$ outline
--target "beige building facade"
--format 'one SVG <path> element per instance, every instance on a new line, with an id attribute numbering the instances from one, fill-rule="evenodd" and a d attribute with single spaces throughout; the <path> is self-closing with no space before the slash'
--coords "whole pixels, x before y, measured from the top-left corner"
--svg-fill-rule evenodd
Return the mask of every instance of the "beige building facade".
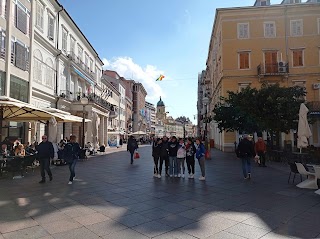
<path id="1" fill-rule="evenodd" d="M 320 4 L 316 2 L 296 3 L 292 4 L 284 0 L 282 4 L 270 5 L 270 1 L 262 0 L 257 0 L 254 6 L 248 7 L 217 9 L 208 53 L 206 74 L 201 82 L 209 103 L 206 107 L 203 103 L 197 107 L 201 109 L 201 116 L 207 108 L 208 116 L 212 116 L 214 105 L 219 102 L 221 96 L 227 96 L 227 91 L 239 91 L 245 87 L 260 88 L 263 83 L 268 84 L 278 83 L 282 86 L 288 87 L 298 85 L 305 87 L 307 92 L 306 100 L 317 106 L 320 100 Z M 215 122 L 211 120 L 207 129 L 209 137 L 215 141 L 215 147 L 224 151 L 234 151 L 234 144 L 238 139 L 238 133 L 220 133 Z M 318 122 L 312 126 L 313 136 L 310 143 L 316 146 L 320 146 L 320 123 Z M 288 135 L 283 134 L 281 142 L 288 140 L 294 141 L 293 133 Z M 316 108 L 310 110 L 320 111 Z"/>

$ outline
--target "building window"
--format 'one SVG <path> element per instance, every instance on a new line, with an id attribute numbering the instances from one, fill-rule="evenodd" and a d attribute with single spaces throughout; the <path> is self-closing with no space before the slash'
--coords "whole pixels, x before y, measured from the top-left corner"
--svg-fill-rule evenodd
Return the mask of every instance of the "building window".
<path id="1" fill-rule="evenodd" d="M 55 70 L 54 70 L 53 66 L 53 62 L 49 57 L 46 61 L 46 66 L 45 81 L 45 85 L 50 88 L 53 89 L 54 89 Z"/>
<path id="2" fill-rule="evenodd" d="M 44 6 L 42 2 L 38 1 L 36 3 L 36 26 L 39 30 L 43 31 L 44 14 Z"/>
<path id="3" fill-rule="evenodd" d="M 5 59 L 6 50 L 5 39 L 6 41 L 5 32 L 1 31 L 0 31 L 0 57 L 1 59 Z"/>
<path id="4" fill-rule="evenodd" d="M 64 28 L 62 28 L 62 50 L 67 51 L 67 39 L 68 33 L 66 29 Z"/>
<path id="5" fill-rule="evenodd" d="M 249 69 L 250 67 L 250 53 L 248 52 L 242 52 L 238 53 L 239 60 L 238 58 L 239 65 L 239 69 Z"/>
<path id="6" fill-rule="evenodd" d="M 262 1 L 260 2 L 261 6 L 267 6 L 267 1 Z"/>
<path id="7" fill-rule="evenodd" d="M 17 29 L 18 29 L 25 34 L 27 34 L 28 30 L 27 32 L 28 26 L 27 28 L 28 22 L 28 17 L 27 12 L 28 12 L 27 8 L 23 6 L 19 1 L 18 4 L 15 5 L 15 25 Z"/>
<path id="8" fill-rule="evenodd" d="M 93 72 L 93 61 L 90 57 L 90 71 Z"/>
<path id="9" fill-rule="evenodd" d="M 28 100 L 28 96 L 29 84 L 28 82 L 13 75 L 11 75 L 10 78 L 10 97 L 25 102 L 29 101 Z"/>
<path id="10" fill-rule="evenodd" d="M 303 34 L 303 20 L 291 20 L 290 22 L 290 26 L 291 36 L 302 36 Z"/>
<path id="11" fill-rule="evenodd" d="M 11 43 L 12 52 L 11 61 L 16 67 L 22 70 L 27 71 L 28 69 L 28 58 L 29 56 L 28 52 L 28 48 L 23 44 L 17 41 L 14 41 L 14 39 Z"/>
<path id="12" fill-rule="evenodd" d="M 276 51 L 267 51 L 264 53 L 265 67 L 265 72 L 268 73 L 277 73 L 278 71 L 278 52 Z"/>
<path id="13" fill-rule="evenodd" d="M 50 13 L 48 15 L 48 39 L 52 41 L 54 40 L 54 36 L 55 22 L 54 16 Z"/>
<path id="14" fill-rule="evenodd" d="M 78 58 L 79 62 L 82 62 L 83 52 L 83 50 L 81 46 L 79 44 L 78 46 Z"/>
<path id="15" fill-rule="evenodd" d="M 35 57 L 34 58 L 34 75 L 33 80 L 34 78 L 35 82 L 42 84 L 42 64 L 41 60 L 40 60 Z"/>
<path id="16" fill-rule="evenodd" d="M 292 63 L 293 61 L 293 67 L 299 67 L 304 66 L 303 55 L 303 50 L 299 49 L 297 50 L 293 50 L 292 53 L 293 58 Z"/>
<path id="17" fill-rule="evenodd" d="M 70 50 L 71 54 L 73 54 L 74 56 L 75 52 L 75 40 L 70 34 Z"/>
<path id="18" fill-rule="evenodd" d="M 249 37 L 249 23 L 238 23 L 238 39 L 248 39 Z"/>
<path id="19" fill-rule="evenodd" d="M 265 22 L 264 25 L 264 36 L 267 38 L 271 38 L 276 37 L 276 33 L 275 22 Z"/>

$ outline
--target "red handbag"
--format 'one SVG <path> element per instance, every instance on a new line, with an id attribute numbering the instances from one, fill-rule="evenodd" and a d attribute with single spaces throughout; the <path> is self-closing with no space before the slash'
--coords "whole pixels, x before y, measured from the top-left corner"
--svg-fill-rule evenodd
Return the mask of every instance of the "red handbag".
<path id="1" fill-rule="evenodd" d="M 138 152 L 135 152 L 134 157 L 134 159 L 139 159 L 140 157 L 140 156 Z"/>

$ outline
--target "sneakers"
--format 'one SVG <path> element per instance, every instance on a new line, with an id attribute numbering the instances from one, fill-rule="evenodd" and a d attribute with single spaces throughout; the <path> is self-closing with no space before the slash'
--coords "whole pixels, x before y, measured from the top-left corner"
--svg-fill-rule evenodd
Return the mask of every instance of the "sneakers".
<path id="1" fill-rule="evenodd" d="M 194 179 L 194 174 L 189 174 L 189 178 L 192 179 Z"/>
<path id="2" fill-rule="evenodd" d="M 52 175 L 50 176 L 49 177 L 50 181 L 54 180 L 53 179 Z"/>
<path id="3" fill-rule="evenodd" d="M 161 176 L 159 173 L 157 176 L 160 180 Z"/>
<path id="4" fill-rule="evenodd" d="M 170 176 L 167 172 L 165 176 L 168 177 Z"/>
<path id="5" fill-rule="evenodd" d="M 179 179 L 181 176 L 181 174 L 178 174 Z"/>
<path id="6" fill-rule="evenodd" d="M 43 179 L 40 181 L 39 182 L 40 184 L 45 183 L 45 180 Z"/>
<path id="7" fill-rule="evenodd" d="M 174 175 L 174 177 L 177 177 L 177 175 Z"/>
<path id="8" fill-rule="evenodd" d="M 74 183 L 71 181 L 68 182 L 69 186 L 70 185 Z"/>
<path id="9" fill-rule="evenodd" d="M 168 175 L 171 177 L 173 177 L 173 175 Z"/>
<path id="10" fill-rule="evenodd" d="M 157 177 L 157 174 L 154 174 L 153 177 Z"/>
<path id="11" fill-rule="evenodd" d="M 201 181 L 205 181 L 205 177 L 202 176 L 198 179 Z"/>
<path id="12" fill-rule="evenodd" d="M 73 179 L 74 181 L 76 178 L 76 176 L 74 176 Z"/>
<path id="13" fill-rule="evenodd" d="M 180 176 L 183 178 L 185 178 L 185 175 L 183 174 Z"/>

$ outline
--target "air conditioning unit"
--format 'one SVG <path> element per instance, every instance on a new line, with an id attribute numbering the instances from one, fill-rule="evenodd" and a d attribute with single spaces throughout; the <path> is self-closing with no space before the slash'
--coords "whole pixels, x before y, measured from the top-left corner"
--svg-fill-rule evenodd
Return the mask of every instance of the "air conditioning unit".
<path id="1" fill-rule="evenodd" d="M 287 73 L 287 70 L 286 63 L 282 61 L 278 62 L 278 72 L 281 73 Z"/>
<path id="2" fill-rule="evenodd" d="M 313 89 L 316 90 L 316 89 L 320 89 L 320 83 L 314 83 L 313 85 Z"/>

